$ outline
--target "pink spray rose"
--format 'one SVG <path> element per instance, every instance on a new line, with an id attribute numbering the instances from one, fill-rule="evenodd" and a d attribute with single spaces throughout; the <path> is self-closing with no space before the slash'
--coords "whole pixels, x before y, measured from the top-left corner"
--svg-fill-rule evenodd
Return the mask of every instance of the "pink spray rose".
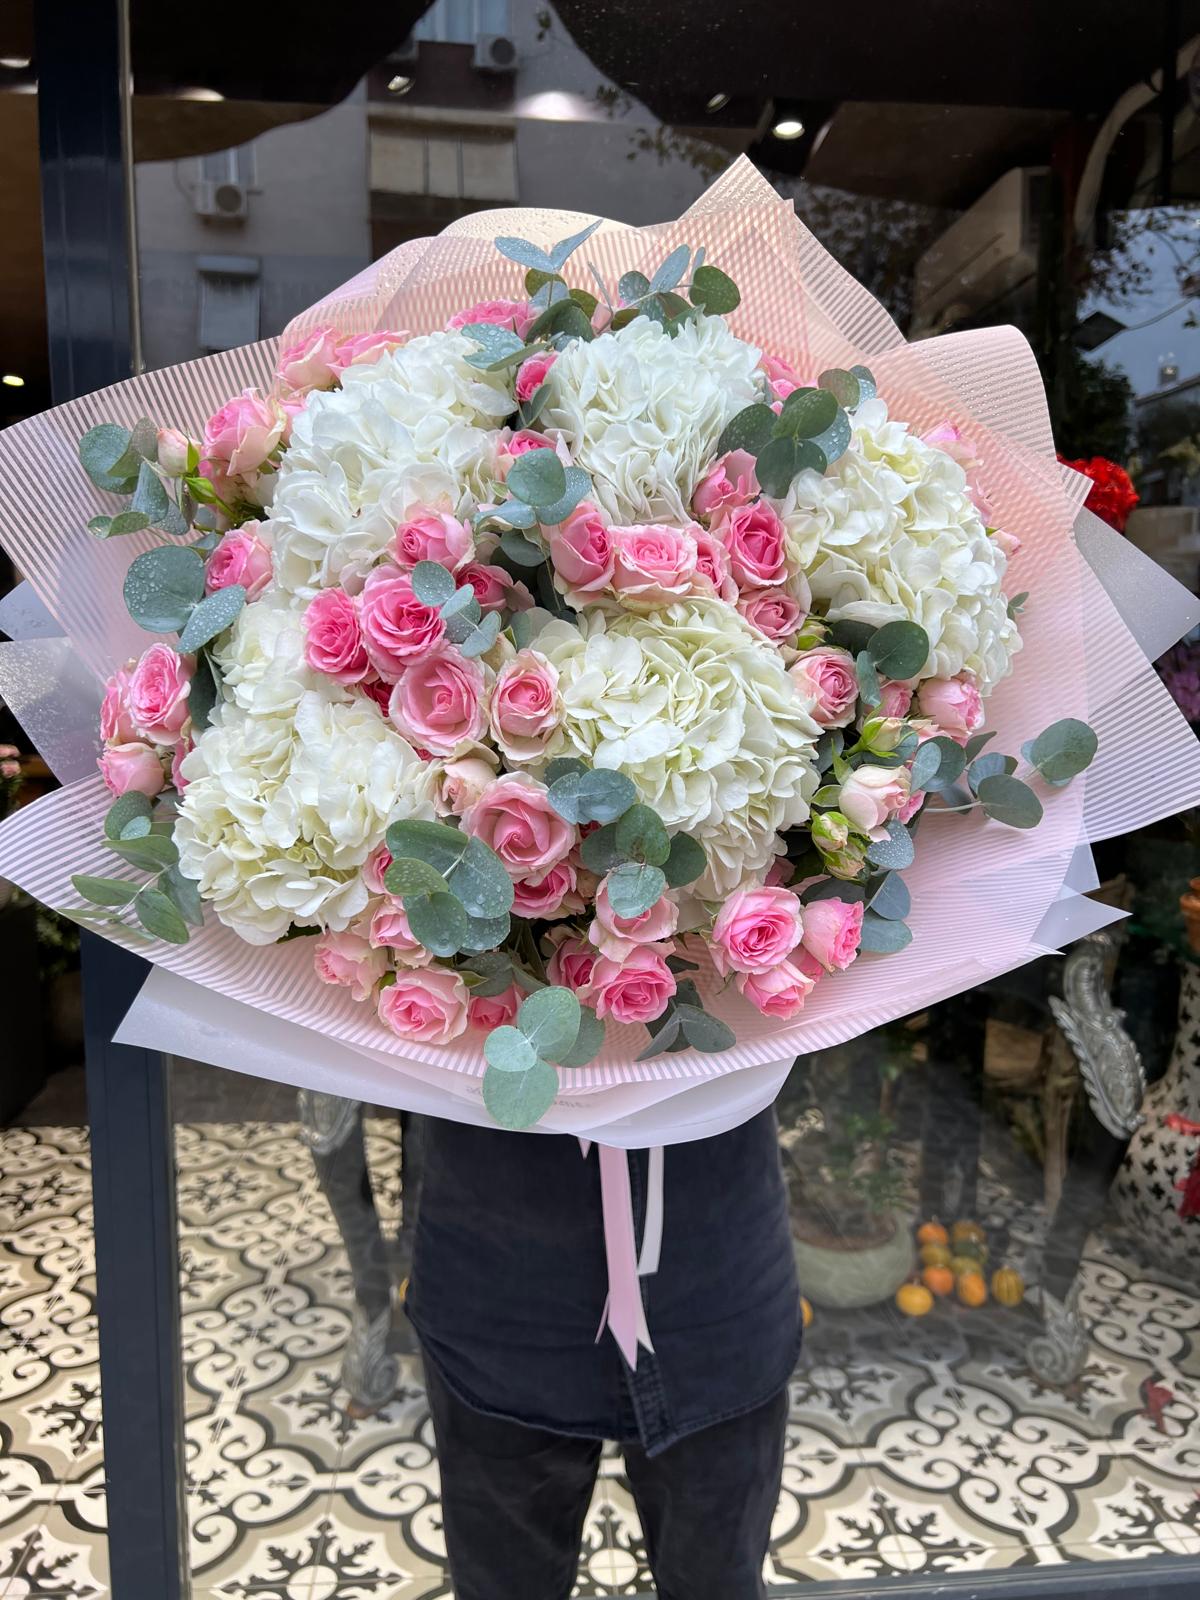
<path id="1" fill-rule="evenodd" d="M 133 791 L 152 797 L 160 792 L 165 784 L 162 751 L 149 744 L 138 741 L 108 744 L 99 757 L 98 764 L 105 784 L 115 797 Z"/>
<path id="2" fill-rule="evenodd" d="M 248 602 L 258 598 L 269 584 L 273 571 L 271 551 L 258 534 L 260 522 L 252 521 L 226 533 L 209 556 L 205 568 L 206 589 L 208 593 L 236 584 L 244 586 Z"/>
<path id="3" fill-rule="evenodd" d="M 746 504 L 760 492 L 755 473 L 755 460 L 747 451 L 733 450 L 720 457 L 707 469 L 693 493 L 692 509 L 699 516 L 711 516 L 724 507 L 732 508 Z"/>
<path id="4" fill-rule="evenodd" d="M 397 973 L 395 982 L 381 990 L 378 1001 L 378 1014 L 382 1022 L 399 1037 L 419 1042 L 446 1043 L 464 1032 L 468 1023 L 469 994 L 463 981 L 457 973 L 441 968 L 429 967 Z"/>
<path id="5" fill-rule="evenodd" d="M 441 756 L 452 756 L 462 745 L 480 740 L 486 728 L 486 672 L 481 662 L 463 656 L 451 646 L 442 646 L 405 668 L 393 691 L 389 705 L 390 718 L 399 731 L 421 748 Z"/>
<path id="6" fill-rule="evenodd" d="M 341 364 L 338 351 L 339 340 L 337 332 L 333 327 L 325 326 L 314 329 L 281 352 L 276 371 L 277 380 L 283 390 L 300 394 L 332 388 L 336 383 Z"/>
<path id="7" fill-rule="evenodd" d="M 710 937 L 710 947 L 714 965 L 722 977 L 734 972 L 763 972 L 785 960 L 800 942 L 803 927 L 800 899 L 790 890 L 777 887 L 742 889 L 728 898 L 717 916 Z"/>
<path id="8" fill-rule="evenodd" d="M 137 739 L 137 730 L 134 725 L 129 705 L 129 686 L 133 661 L 125 667 L 119 669 L 107 680 L 100 711 L 100 733 L 103 740 L 110 743 L 123 743 Z"/>
<path id="9" fill-rule="evenodd" d="M 444 637 L 445 625 L 438 609 L 421 603 L 414 594 L 410 576 L 393 566 L 381 566 L 372 570 L 366 580 L 360 600 L 360 622 L 367 654 L 379 673 L 393 681 L 412 663 L 436 648 Z"/>
<path id="10" fill-rule="evenodd" d="M 802 624 L 806 614 L 794 597 L 782 589 L 746 589 L 741 593 L 737 602 L 737 609 L 744 619 L 774 643 L 794 637 Z"/>
<path id="11" fill-rule="evenodd" d="M 218 410 L 205 425 L 202 448 L 204 458 L 229 475 L 241 476 L 259 469 L 281 440 L 284 427 L 284 413 L 254 389 L 247 389 Z"/>
<path id="12" fill-rule="evenodd" d="M 698 526 L 692 532 L 697 551 L 696 567 L 693 587 L 696 593 L 710 593 L 730 604 L 736 604 L 738 597 L 738 589 L 731 576 L 728 555 L 717 536 L 708 530 Z"/>
<path id="13" fill-rule="evenodd" d="M 431 955 L 412 934 L 405 909 L 400 899 L 385 894 L 383 902 L 373 911 L 368 930 L 368 942 L 374 948 L 390 951 L 397 965 L 411 969 L 426 966 L 432 959 Z"/>
<path id="14" fill-rule="evenodd" d="M 510 1025 L 515 1018 L 523 997 L 515 985 L 511 985 L 499 995 L 483 997 L 473 996 L 468 1003 L 468 1020 L 471 1027 L 488 1031 L 500 1026 Z"/>
<path id="15" fill-rule="evenodd" d="M 637 945 L 620 963 L 602 955 L 598 956 L 593 969 L 591 987 L 597 1016 L 602 1020 L 610 1016 L 617 1022 L 648 1022 L 660 1016 L 676 991 L 676 980 L 661 953 L 651 945 Z"/>
<path id="16" fill-rule="evenodd" d="M 548 802 L 546 785 L 523 773 L 507 773 L 496 779 L 478 800 L 462 814 L 461 825 L 469 833 L 481 839 L 496 852 L 515 881 L 530 879 L 548 871 L 569 854 L 576 840 L 576 829 L 559 815 Z"/>
<path id="17" fill-rule="evenodd" d="M 406 331 L 380 330 L 346 337 L 338 344 L 336 360 L 339 372 L 353 365 L 372 364 L 385 354 L 406 343 L 411 335 Z"/>
<path id="18" fill-rule="evenodd" d="M 473 549 L 474 539 L 470 524 L 447 513 L 430 510 L 417 510 L 398 526 L 393 545 L 396 559 L 401 567 L 411 568 L 421 561 L 437 562 L 453 572 Z"/>
<path id="19" fill-rule="evenodd" d="M 895 813 L 895 820 L 906 825 L 920 809 L 926 798 L 926 792 L 919 790 L 911 793 L 906 801 Z"/>
<path id="20" fill-rule="evenodd" d="M 468 562 L 459 568 L 455 575 L 460 585 L 469 583 L 483 612 L 502 611 L 519 612 L 529 609 L 533 604 L 533 598 L 526 586 L 513 578 L 503 567 L 477 562 Z"/>
<path id="21" fill-rule="evenodd" d="M 172 756 L 170 767 L 170 784 L 181 795 L 187 787 L 189 781 L 183 773 L 182 766 L 184 760 L 194 747 L 191 737 L 185 739 L 181 739 L 176 743 Z"/>
<path id="22" fill-rule="evenodd" d="M 596 504 L 585 500 L 560 524 L 547 530 L 551 562 L 567 598 L 579 608 L 596 599 L 610 584 L 614 571 L 614 532 L 607 526 Z"/>
<path id="23" fill-rule="evenodd" d="M 362 682 L 372 670 L 361 632 L 358 607 L 354 599 L 340 589 L 322 590 L 309 604 L 303 615 L 303 625 L 306 633 L 305 660 L 312 669 L 346 685 Z"/>
<path id="24" fill-rule="evenodd" d="M 556 916 L 570 914 L 569 908 L 564 908 L 564 902 L 573 895 L 576 885 L 576 870 L 569 859 L 564 859 L 535 879 L 519 881 L 514 886 L 513 914 L 533 918 L 549 919 Z"/>
<path id="25" fill-rule="evenodd" d="M 974 679 L 970 674 L 961 674 L 953 679 L 933 678 L 924 680 L 918 687 L 916 698 L 921 715 L 935 722 L 940 733 L 962 743 L 983 724 L 984 717 L 982 701 Z"/>
<path id="26" fill-rule="evenodd" d="M 910 792 L 909 771 L 903 767 L 890 768 L 862 765 L 853 770 L 842 785 L 838 805 L 840 812 L 857 831 L 870 834 L 882 828 L 891 817 L 895 816 L 908 799 Z"/>
<path id="27" fill-rule="evenodd" d="M 513 329 L 523 339 L 539 313 L 528 302 L 497 299 L 479 303 L 453 315 L 446 324 L 447 331 L 453 331 L 475 323 L 487 323 Z"/>
<path id="28" fill-rule="evenodd" d="M 595 898 L 595 917 L 588 930 L 589 941 L 605 956 L 614 961 L 622 963 L 638 945 L 657 943 L 670 939 L 678 925 L 678 906 L 665 895 L 644 912 L 634 917 L 623 917 L 614 912 L 609 901 L 606 877 L 599 885 Z"/>
<path id="29" fill-rule="evenodd" d="M 547 973 L 550 983 L 571 989 L 582 1001 L 587 1002 L 591 996 L 593 975 L 599 956 L 587 939 L 566 927 L 552 929 L 547 937 L 554 949 L 547 963 Z"/>
<path id="30" fill-rule="evenodd" d="M 182 477 L 188 471 L 190 452 L 193 447 L 188 438 L 178 430 L 169 428 L 158 430 L 156 438 L 158 464 L 169 477 L 176 478 Z M 199 448 L 197 444 L 196 449 L 198 454 Z"/>
<path id="31" fill-rule="evenodd" d="M 173 745 L 189 716 L 188 697 L 195 664 L 193 656 L 181 655 L 166 643 L 156 643 L 146 650 L 131 672 L 128 688 L 129 714 L 140 736 L 157 744 Z"/>
<path id="32" fill-rule="evenodd" d="M 479 756 L 468 755 L 443 763 L 440 768 L 435 805 L 441 815 L 460 815 L 482 795 L 496 778 L 496 767 L 489 761 Z"/>
<path id="33" fill-rule="evenodd" d="M 779 515 L 768 502 L 760 500 L 746 505 L 735 506 L 723 512 L 714 528 L 729 554 L 732 576 L 740 587 L 767 587 L 785 582 L 788 576 L 785 529 Z"/>
<path id="34" fill-rule="evenodd" d="M 514 431 L 507 439 L 502 433 L 497 439 L 494 458 L 495 470 L 503 482 L 506 478 L 513 461 L 529 451 L 540 449 L 554 449 L 554 441 L 545 435 L 528 429 Z"/>
<path id="35" fill-rule="evenodd" d="M 499 671 L 492 692 L 489 715 L 492 735 L 498 747 L 510 761 L 526 761 L 538 758 L 560 725 L 562 714 L 558 693 L 558 670 L 534 648 L 518 651 Z"/>
<path id="36" fill-rule="evenodd" d="M 556 352 L 549 351 L 528 358 L 519 366 L 515 386 L 515 394 L 518 401 L 523 403 L 529 400 L 545 380 L 547 375 L 557 358 Z"/>
<path id="37" fill-rule="evenodd" d="M 804 381 L 792 364 L 782 357 L 764 353 L 759 364 L 766 375 L 775 398 L 781 401 L 797 388 L 801 387 Z"/>
<path id="38" fill-rule="evenodd" d="M 348 987 L 355 1001 L 366 1001 L 388 968 L 387 956 L 383 950 L 376 949 L 361 935 L 347 930 L 342 932 L 326 931 L 316 940 L 314 948 L 314 966 L 317 977 L 324 983 Z"/>
<path id="39" fill-rule="evenodd" d="M 844 970 L 856 959 L 865 909 L 862 902 L 847 902 L 835 897 L 812 900 L 804 909 L 803 949 L 816 960 L 825 971 Z"/>
<path id="40" fill-rule="evenodd" d="M 888 680 L 880 683 L 880 704 L 871 710 L 871 715 L 891 719 L 902 719 L 906 717 L 912 703 L 913 691 L 906 683 Z"/>
<path id="41" fill-rule="evenodd" d="M 786 1020 L 798 1015 L 817 980 L 803 971 L 798 964 L 789 959 L 763 972 L 739 973 L 735 980 L 736 987 L 746 1000 L 765 1016 Z"/>
<path id="42" fill-rule="evenodd" d="M 380 895 L 387 893 L 383 879 L 393 860 L 392 854 L 385 843 L 380 843 L 370 854 L 363 866 L 362 873 L 363 883 L 370 893 Z"/>
<path id="43" fill-rule="evenodd" d="M 692 591 L 697 561 L 697 546 L 690 532 L 665 525 L 613 527 L 610 531 L 614 546 L 613 588 L 625 604 L 633 606 L 659 606 L 683 597 Z"/>
<path id="44" fill-rule="evenodd" d="M 818 725 L 824 728 L 845 727 L 853 717 L 858 696 L 858 685 L 853 658 L 848 651 L 834 647 L 819 647 L 802 653 L 790 669 L 789 673 L 802 695 L 814 702 L 811 713 Z"/>

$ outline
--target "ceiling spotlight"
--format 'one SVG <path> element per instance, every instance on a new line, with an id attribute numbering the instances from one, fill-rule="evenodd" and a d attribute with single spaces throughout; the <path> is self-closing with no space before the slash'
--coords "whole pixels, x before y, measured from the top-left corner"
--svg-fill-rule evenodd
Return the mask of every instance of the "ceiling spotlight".
<path id="1" fill-rule="evenodd" d="M 729 102 L 730 96 L 725 93 L 715 93 L 707 101 L 705 105 L 705 111 L 711 114 L 723 109 Z"/>
<path id="2" fill-rule="evenodd" d="M 15 388 L 19 388 L 24 386 L 25 380 L 21 376 L 11 373 L 7 373 L 0 377 L 0 382 L 7 386 Z"/>
<path id="3" fill-rule="evenodd" d="M 779 121 L 772 128 L 773 135 L 780 140 L 788 141 L 796 139 L 804 134 L 804 125 L 799 119 L 787 118 Z"/>
<path id="4" fill-rule="evenodd" d="M 31 58 L 22 56 L 5 56 L 0 58 L 0 66 L 13 71 L 29 69 L 31 63 Z"/>
<path id="5" fill-rule="evenodd" d="M 408 93 L 413 86 L 414 80 L 411 76 L 397 74 L 388 81 L 387 88 L 389 93 L 398 96 Z"/>

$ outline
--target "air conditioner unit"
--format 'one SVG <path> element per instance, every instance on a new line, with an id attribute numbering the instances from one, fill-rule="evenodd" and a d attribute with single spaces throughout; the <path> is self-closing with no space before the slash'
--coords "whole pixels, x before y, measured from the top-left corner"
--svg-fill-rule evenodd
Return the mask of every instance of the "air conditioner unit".
<path id="1" fill-rule="evenodd" d="M 932 334 L 981 313 L 1036 274 L 1040 220 L 1046 201 L 1047 167 L 1011 169 L 946 230 L 918 260 L 915 273 L 913 333 Z"/>
<path id="2" fill-rule="evenodd" d="M 477 71 L 498 74 L 506 74 L 515 72 L 518 64 L 517 49 L 514 41 L 510 36 L 502 34 L 480 34 L 476 40 L 472 64 Z"/>
<path id="3" fill-rule="evenodd" d="M 245 185 L 230 180 L 200 180 L 193 189 L 193 205 L 197 215 L 212 221 L 239 222 L 245 219 L 248 213 L 248 191 Z"/>

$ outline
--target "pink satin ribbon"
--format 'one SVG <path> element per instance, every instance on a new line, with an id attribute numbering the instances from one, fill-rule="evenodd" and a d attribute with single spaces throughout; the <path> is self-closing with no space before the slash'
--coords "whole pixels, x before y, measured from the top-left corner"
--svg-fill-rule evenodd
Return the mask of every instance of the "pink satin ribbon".
<path id="1" fill-rule="evenodd" d="M 640 1278 L 657 1272 L 662 1241 L 664 1152 L 661 1146 L 650 1149 L 646 1217 L 640 1258 L 637 1251 L 627 1150 L 600 1144 L 598 1153 L 609 1289 L 596 1337 L 597 1343 L 608 1327 L 629 1365 L 636 1371 L 639 1345 L 654 1353 L 640 1288 Z M 580 1138 L 582 1156 L 589 1154 L 592 1141 Z"/>

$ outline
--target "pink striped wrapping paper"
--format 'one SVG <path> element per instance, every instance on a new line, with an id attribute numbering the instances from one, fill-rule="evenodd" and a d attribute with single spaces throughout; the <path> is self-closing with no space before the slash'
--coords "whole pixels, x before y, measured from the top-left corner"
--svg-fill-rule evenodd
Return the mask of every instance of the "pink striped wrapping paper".
<path id="1" fill-rule="evenodd" d="M 1014 672 L 987 702 L 997 748 L 1013 750 L 1052 720 L 1071 715 L 1091 722 L 1101 737 L 1095 765 L 1067 789 L 1045 793 L 1046 820 L 1024 833 L 975 817 L 925 815 L 911 870 L 913 944 L 896 956 L 866 957 L 818 986 L 800 1019 L 785 1024 L 763 1017 L 730 992 L 707 1001 L 737 1032 L 738 1045 L 720 1056 L 686 1052 L 635 1063 L 646 1037 L 641 1027 L 610 1025 L 605 1050 L 591 1066 L 563 1072 L 563 1094 L 542 1125 L 620 1144 L 672 1142 L 733 1125 L 769 1101 L 793 1056 L 835 1044 L 999 974 L 1114 916 L 1080 894 L 1095 883 L 1086 842 L 1143 826 L 1200 801 L 1200 748 L 1106 588 L 1074 542 L 1087 483 L 1057 465 L 1041 381 L 1027 343 L 1011 328 L 961 334 L 909 346 L 880 305 L 834 261 L 746 160 L 741 159 L 678 221 L 636 230 L 605 222 L 583 250 L 609 282 L 631 267 L 651 270 L 675 243 L 700 246 L 738 282 L 743 302 L 730 319 L 735 332 L 807 369 L 868 364 L 892 412 L 920 431 L 948 418 L 978 439 L 1001 523 L 1022 539 L 1008 587 L 1031 592 Z M 85 528 L 104 500 L 77 467 L 76 440 L 95 422 L 148 416 L 197 434 L 214 408 L 247 384 L 269 384 L 277 340 L 131 379 L 26 421 L 0 435 L 0 539 L 70 643 L 70 651 L 47 640 L 0 647 L 0 686 L 22 678 L 30 728 L 58 693 L 76 712 L 88 693 L 80 662 L 99 680 L 148 641 L 124 611 L 120 584 L 129 561 L 162 538 L 153 532 L 100 543 Z M 161 969 L 125 1030 L 128 1038 L 322 1089 L 480 1121 L 481 1040 L 472 1033 L 445 1047 L 398 1041 L 369 1009 L 315 979 L 305 941 L 251 948 L 213 919 L 183 947 L 122 940 Z M 381 327 L 433 330 L 466 303 L 520 294 L 521 270 L 500 257 L 489 240 L 506 232 L 548 243 L 588 221 L 568 213 L 486 212 L 434 240 L 410 241 L 296 319 L 283 337 L 322 322 L 350 333 Z M 17 813 L 0 828 L 0 872 L 51 906 L 71 903 L 71 872 L 109 873 L 113 859 L 100 842 L 108 795 L 98 775 L 89 775 Z M 1178 618 L 1172 636 L 1200 617 L 1195 601 L 1143 557 L 1127 558 L 1115 594 L 1137 631 L 1149 609 Z M 591 281 L 584 261 L 573 258 L 569 276 L 583 287 Z"/>

